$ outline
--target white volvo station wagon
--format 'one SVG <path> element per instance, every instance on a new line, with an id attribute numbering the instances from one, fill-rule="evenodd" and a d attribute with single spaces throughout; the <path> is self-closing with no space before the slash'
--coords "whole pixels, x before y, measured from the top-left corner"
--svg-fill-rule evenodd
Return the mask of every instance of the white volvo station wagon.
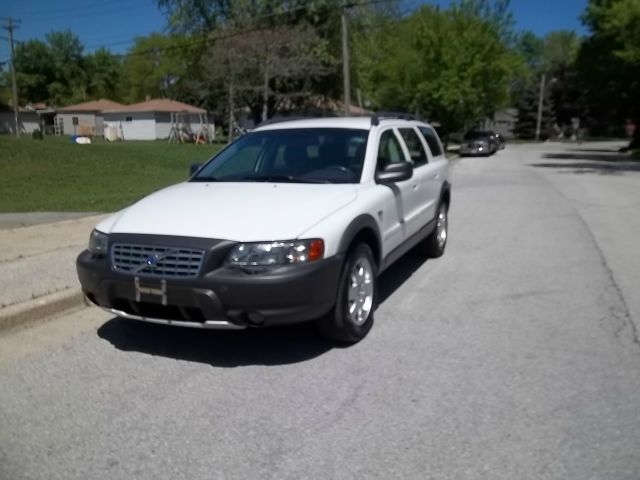
<path id="1" fill-rule="evenodd" d="M 177 326 L 230 329 L 268 326 L 315 321 L 322 333 L 341 342 L 357 342 L 372 328 L 378 277 L 391 264 L 413 247 L 434 258 L 443 255 L 447 240 L 447 218 L 451 195 L 447 163 L 439 137 L 430 125 L 400 115 L 292 120 L 264 125 L 235 141 L 197 169 L 188 181 L 155 192 L 98 224 L 90 236 L 89 247 L 77 258 L 77 271 L 84 294 L 90 301 L 120 317 Z"/>

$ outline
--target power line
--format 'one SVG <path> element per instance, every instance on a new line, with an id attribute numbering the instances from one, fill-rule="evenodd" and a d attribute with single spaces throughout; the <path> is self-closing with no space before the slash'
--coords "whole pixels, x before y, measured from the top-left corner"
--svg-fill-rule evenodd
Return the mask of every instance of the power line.
<path id="1" fill-rule="evenodd" d="M 20 20 L 9 17 L 0 17 L 6 24 L 2 28 L 8 31 L 11 56 L 11 67 L 13 106 L 14 111 L 15 131 L 16 137 L 20 137 L 19 120 L 18 94 L 15 67 L 15 58 L 14 39 L 13 35 L 15 29 L 19 28 Z"/>

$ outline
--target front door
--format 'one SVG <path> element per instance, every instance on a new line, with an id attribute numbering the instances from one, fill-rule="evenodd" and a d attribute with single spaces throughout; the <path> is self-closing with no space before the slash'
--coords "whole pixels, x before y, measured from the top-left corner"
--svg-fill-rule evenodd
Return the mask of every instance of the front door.
<path id="1" fill-rule="evenodd" d="M 383 257 L 401 244 L 415 232 L 418 228 L 416 207 L 417 192 L 419 188 L 419 181 L 413 177 L 408 180 L 387 185 L 380 185 L 379 188 L 385 189 L 388 197 L 378 214 L 381 221 L 383 242 Z M 390 164 L 408 161 L 404 149 L 395 129 L 390 128 L 381 132 L 378 148 L 376 169 L 380 171 Z"/>

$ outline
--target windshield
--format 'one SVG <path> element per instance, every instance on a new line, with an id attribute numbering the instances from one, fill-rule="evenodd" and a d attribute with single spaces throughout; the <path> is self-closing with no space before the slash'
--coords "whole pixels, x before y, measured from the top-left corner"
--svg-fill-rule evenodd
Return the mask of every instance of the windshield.
<path id="1" fill-rule="evenodd" d="M 489 137 L 489 132 L 481 131 L 469 131 L 471 132 L 467 132 L 464 136 L 464 140 L 485 139 Z"/>
<path id="2" fill-rule="evenodd" d="M 368 134 L 366 130 L 335 128 L 307 128 L 260 131 L 251 133 L 242 137 L 214 157 L 190 181 L 255 182 L 324 183 L 358 183 L 361 177 Z"/>

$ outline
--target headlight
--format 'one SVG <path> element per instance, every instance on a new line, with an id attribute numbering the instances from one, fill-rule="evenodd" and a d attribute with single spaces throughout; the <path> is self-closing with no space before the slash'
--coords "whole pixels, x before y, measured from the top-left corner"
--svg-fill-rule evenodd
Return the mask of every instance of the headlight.
<path id="1" fill-rule="evenodd" d="M 321 259 L 324 253 L 324 241 L 317 239 L 311 239 L 309 240 L 304 240 L 251 243 L 245 243 L 236 245 L 231 251 L 227 258 L 227 264 L 241 266 L 271 266 L 306 263 Z"/>
<path id="2" fill-rule="evenodd" d="M 96 256 L 104 256 L 107 254 L 108 244 L 108 236 L 105 234 L 94 229 L 91 233 L 89 243 L 88 249 L 90 253 Z"/>

